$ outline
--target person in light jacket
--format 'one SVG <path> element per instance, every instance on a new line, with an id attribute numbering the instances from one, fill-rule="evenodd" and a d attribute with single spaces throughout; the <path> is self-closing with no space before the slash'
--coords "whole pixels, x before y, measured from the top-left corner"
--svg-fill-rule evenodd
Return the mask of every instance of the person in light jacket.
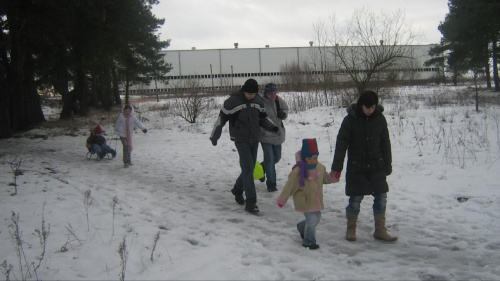
<path id="1" fill-rule="evenodd" d="M 147 133 L 147 130 L 144 124 L 138 120 L 134 113 L 133 108 L 131 105 L 128 104 L 123 107 L 123 111 L 120 114 L 115 124 L 115 129 L 120 138 L 121 142 L 123 146 L 123 159 L 124 167 L 127 168 L 131 165 L 133 165 L 131 161 L 131 153 L 133 149 L 132 142 L 132 135 L 134 127 L 140 128 L 144 132 L 142 133 Z"/>
<path id="2" fill-rule="evenodd" d="M 263 94 L 263 99 L 266 110 L 266 112 L 271 120 L 279 127 L 279 131 L 276 133 L 261 129 L 260 141 L 264 156 L 264 161 L 260 164 L 263 166 L 265 174 L 261 181 L 266 181 L 267 191 L 269 192 L 273 192 L 277 191 L 276 172 L 275 165 L 280 161 L 282 153 L 282 143 L 284 143 L 286 135 L 286 131 L 282 121 L 288 117 L 288 106 L 284 99 L 277 96 L 277 86 L 273 83 L 268 83 L 265 88 Z"/>

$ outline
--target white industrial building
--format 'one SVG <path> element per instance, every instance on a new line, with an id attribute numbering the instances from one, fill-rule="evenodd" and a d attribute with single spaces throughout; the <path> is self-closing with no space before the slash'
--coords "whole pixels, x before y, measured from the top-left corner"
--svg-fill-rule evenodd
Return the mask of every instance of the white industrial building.
<path id="1" fill-rule="evenodd" d="M 334 59 L 331 55 L 335 46 L 329 47 L 312 47 L 244 48 L 238 48 L 236 42 L 234 49 L 174 50 L 163 51 L 165 56 L 164 60 L 172 65 L 172 70 L 167 74 L 169 82 L 156 81 L 151 77 L 152 84 L 147 85 L 143 84 L 131 87 L 131 93 L 165 93 L 188 87 L 188 83 L 196 83 L 196 87 L 207 90 L 218 90 L 239 87 L 249 78 L 255 78 L 261 86 L 270 82 L 281 84 L 283 76 L 287 75 L 286 70 L 289 65 L 307 66 L 308 71 L 320 76 L 324 71 L 318 68 L 318 54 L 325 54 L 330 65 L 326 71 L 335 75 L 342 75 L 342 69 L 334 64 Z M 427 51 L 434 45 L 411 46 L 412 54 L 412 59 L 401 60 L 399 72 L 412 71 L 412 79 L 428 79 L 434 76 L 438 69 L 424 66 L 424 62 L 430 58 Z M 357 47 L 344 47 L 348 49 Z"/>

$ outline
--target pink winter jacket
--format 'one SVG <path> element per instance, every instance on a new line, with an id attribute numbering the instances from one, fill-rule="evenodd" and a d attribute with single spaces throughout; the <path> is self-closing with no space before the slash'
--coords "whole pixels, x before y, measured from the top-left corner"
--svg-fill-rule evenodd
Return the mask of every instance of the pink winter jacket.
<path id="1" fill-rule="evenodd" d="M 289 197 L 293 195 L 293 200 L 296 211 L 303 212 L 312 212 L 319 211 L 324 209 L 323 198 L 323 184 L 329 184 L 333 182 L 324 165 L 318 162 L 316 168 L 308 171 L 308 178 L 304 180 L 306 186 L 301 187 L 299 182 L 300 178 L 300 166 L 297 166 L 289 173 L 288 180 L 280 195 L 277 199 L 277 203 L 280 205 L 285 205 Z M 296 155 L 300 162 L 300 150 Z"/>

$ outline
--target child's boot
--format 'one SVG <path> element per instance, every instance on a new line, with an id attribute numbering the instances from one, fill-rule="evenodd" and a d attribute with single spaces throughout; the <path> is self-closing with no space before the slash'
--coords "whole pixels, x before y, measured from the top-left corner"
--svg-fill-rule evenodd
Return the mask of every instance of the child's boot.
<path id="1" fill-rule="evenodd" d="M 345 239 L 348 241 L 356 241 L 356 225 L 358 217 L 358 215 L 347 213 L 347 229 Z"/>
<path id="2" fill-rule="evenodd" d="M 391 235 L 387 233 L 387 229 L 385 225 L 385 213 L 383 214 L 374 214 L 375 224 L 375 231 L 373 235 L 374 238 L 377 239 L 382 240 L 386 242 L 393 242 L 397 241 L 398 237 L 392 236 Z"/>

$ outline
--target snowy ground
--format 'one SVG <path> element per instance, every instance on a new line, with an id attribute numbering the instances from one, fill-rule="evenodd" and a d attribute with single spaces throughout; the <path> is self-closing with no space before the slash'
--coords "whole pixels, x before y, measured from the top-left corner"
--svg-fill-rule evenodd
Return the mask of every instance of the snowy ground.
<path id="1" fill-rule="evenodd" d="M 119 280 L 123 271 L 125 280 L 435 280 L 500 280 L 500 197 L 499 106 L 487 105 L 477 114 L 471 101 L 465 106 L 451 105 L 434 108 L 415 100 L 413 94 L 433 96 L 430 88 L 402 88 L 394 90 L 396 98 L 383 101 L 390 128 L 393 151 L 393 173 L 388 179 L 391 188 L 388 200 L 387 222 L 390 233 L 400 237 L 396 244 L 388 244 L 374 240 L 370 197 L 363 200 L 356 243 L 344 240 L 346 222 L 344 210 L 348 199 L 344 194 L 344 178 L 337 184 L 325 186 L 325 209 L 317 229 L 317 240 L 321 248 L 315 251 L 304 249 L 295 225 L 304 216 L 294 211 L 292 201 L 281 210 L 274 201 L 280 192 L 268 193 L 264 183 L 255 181 L 261 216 L 251 215 L 235 202 L 230 190 L 239 172 L 238 157 L 226 127 L 217 147 L 213 147 L 208 139 L 218 111 L 214 110 L 204 123 L 191 125 L 179 118 L 172 118 L 154 111 L 143 113 L 150 121 L 145 123 L 149 130 L 147 136 L 138 131 L 134 136 L 133 166 L 125 170 L 121 160 L 121 144 L 117 143 L 118 158 L 100 162 L 85 159 L 87 128 L 82 128 L 76 136 L 61 134 L 61 129 L 33 130 L 18 138 L 0 140 L 0 257 L 1 279 L 24 280 Z M 277 166 L 279 190 L 285 182 L 303 138 L 318 138 L 320 161 L 330 167 L 336 135 L 345 112 L 344 108 L 320 107 L 290 115 L 286 122 L 287 140 L 283 146 L 283 158 Z M 17 176 L 18 194 L 12 197 L 14 177 L 13 166 L 21 160 L 22 175 Z M 44 229 L 49 230 L 44 257 L 38 234 Z M 101 123 L 109 141 L 113 138 L 113 122 Z M 22 253 L 13 238 L 17 224 L 21 238 Z M 448 86 L 438 91 L 453 96 L 458 90 Z M 126 266 L 118 251 L 120 244 L 125 245 Z M 282 93 L 282 97 L 291 101 L 296 93 Z M 14 224 L 13 213 L 20 220 Z M 47 137 L 30 138 L 35 135 Z"/>

